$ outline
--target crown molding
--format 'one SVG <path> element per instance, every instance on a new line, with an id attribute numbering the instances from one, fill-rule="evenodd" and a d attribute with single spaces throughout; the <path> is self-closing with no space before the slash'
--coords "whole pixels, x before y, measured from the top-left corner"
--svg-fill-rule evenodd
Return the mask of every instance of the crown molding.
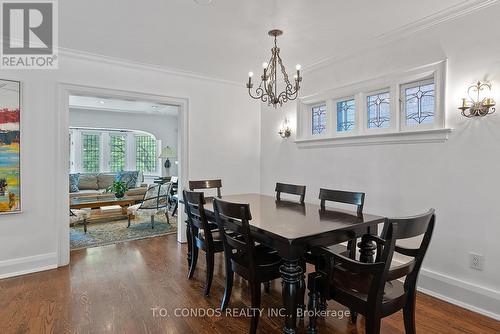
<path id="1" fill-rule="evenodd" d="M 397 40 L 402 39 L 419 32 L 427 30 L 444 23 L 473 13 L 499 3 L 500 0 L 465 0 L 465 1 L 432 14 L 384 33 L 377 36 L 368 43 L 363 46 L 357 47 L 347 54 L 338 56 L 331 56 L 323 58 L 309 65 L 303 66 L 303 74 L 321 69 L 336 62 L 339 62 L 353 57 L 361 52 L 371 50 L 377 47 L 383 46 Z"/>
<path id="2" fill-rule="evenodd" d="M 234 81 L 216 77 L 201 73 L 176 69 L 163 66 L 133 61 L 121 58 L 107 56 L 74 49 L 64 48 L 58 47 L 59 56 L 95 62 L 103 63 L 111 65 L 121 66 L 138 70 L 158 72 L 167 74 L 204 80 L 225 84 L 243 86 L 241 82 Z"/>

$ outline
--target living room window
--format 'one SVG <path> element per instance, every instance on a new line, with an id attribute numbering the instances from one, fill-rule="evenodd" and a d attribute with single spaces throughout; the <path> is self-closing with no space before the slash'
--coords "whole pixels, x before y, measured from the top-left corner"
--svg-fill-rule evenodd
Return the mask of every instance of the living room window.
<path id="1" fill-rule="evenodd" d="M 102 173 L 137 170 L 142 172 L 147 176 L 161 176 L 161 165 L 159 162 L 159 147 L 161 147 L 161 141 L 157 140 L 155 136 L 147 132 L 135 130 L 100 129 L 88 128 L 80 128 L 74 127 L 70 129 L 70 171 L 73 173 Z"/>
<path id="2" fill-rule="evenodd" d="M 157 152 L 157 143 L 155 139 L 149 136 L 140 135 L 135 137 L 136 145 L 136 167 L 138 171 L 142 171 L 144 174 L 155 172 L 157 168 L 157 163 L 156 165 L 158 155 Z"/>
<path id="3" fill-rule="evenodd" d="M 120 134 L 110 134 L 109 139 L 110 146 L 110 150 L 109 167 L 111 172 L 117 172 L 125 170 L 126 164 L 126 156 L 127 150 L 126 135 Z"/>
<path id="4" fill-rule="evenodd" d="M 100 172 L 100 143 L 101 137 L 99 133 L 82 133 L 82 171 L 87 173 L 96 172 Z"/>

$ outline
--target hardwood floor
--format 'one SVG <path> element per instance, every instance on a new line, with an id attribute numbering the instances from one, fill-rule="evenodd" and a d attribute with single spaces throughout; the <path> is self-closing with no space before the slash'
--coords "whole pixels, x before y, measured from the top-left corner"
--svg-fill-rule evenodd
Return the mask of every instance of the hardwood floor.
<path id="1" fill-rule="evenodd" d="M 174 312 L 186 312 L 183 308 L 206 309 L 219 307 L 223 292 L 224 276 L 222 254 L 217 254 L 211 295 L 208 299 L 203 297 L 204 268 L 204 257 L 200 256 L 193 280 L 187 280 L 186 245 L 177 244 L 175 235 L 166 236 L 71 252 L 71 266 L 40 273 L 0 280 L 0 333 L 175 333 L 247 333 L 249 324 L 248 318 L 220 316 L 208 317 L 177 317 Z M 417 332 L 429 334 L 436 333 L 500 333 L 500 322 L 492 320 L 420 293 L 417 300 Z M 320 321 L 319 333 L 364 333 L 362 316 L 355 327 L 346 317 L 341 319 L 333 317 Z M 249 307 L 248 287 L 244 280 L 236 279 L 229 308 L 243 309 Z M 281 308 L 281 282 L 273 282 L 269 295 L 263 292 L 262 308 Z M 266 310 L 259 324 L 259 333 L 281 333 L 282 318 L 267 316 Z M 382 321 L 382 333 L 404 333 L 401 312 Z M 329 310 L 345 310 L 342 306 L 329 302 Z M 300 321 L 300 333 L 304 332 L 304 322 Z M 158 308 L 154 317 L 152 308 Z"/>

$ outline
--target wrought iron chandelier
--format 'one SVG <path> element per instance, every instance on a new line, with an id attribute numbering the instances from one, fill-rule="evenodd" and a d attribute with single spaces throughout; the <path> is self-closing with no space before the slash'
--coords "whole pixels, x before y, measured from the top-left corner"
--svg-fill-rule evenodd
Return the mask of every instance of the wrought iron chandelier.
<path id="1" fill-rule="evenodd" d="M 283 34 L 283 31 L 276 29 L 267 32 L 270 36 L 274 37 L 274 46 L 271 50 L 272 54 L 271 59 L 267 62 L 263 62 L 263 74 L 261 77 L 261 81 L 254 94 L 252 94 L 253 85 L 252 80 L 253 73 L 249 71 L 249 77 L 246 86 L 251 97 L 255 99 L 259 99 L 263 102 L 267 102 L 268 105 L 276 108 L 283 105 L 283 103 L 294 100 L 297 98 L 300 87 L 300 83 L 302 80 L 300 73 L 301 66 L 297 63 L 296 68 L 296 73 L 294 77 L 294 85 L 291 84 L 280 56 L 280 48 L 277 47 L 277 37 Z M 281 71 L 284 83 L 284 90 L 278 93 L 278 69 Z"/>

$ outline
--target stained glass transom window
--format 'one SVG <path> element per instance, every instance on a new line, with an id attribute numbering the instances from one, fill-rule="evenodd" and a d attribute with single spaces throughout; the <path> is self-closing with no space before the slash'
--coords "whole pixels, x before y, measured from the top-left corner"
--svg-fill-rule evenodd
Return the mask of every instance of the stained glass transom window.
<path id="1" fill-rule="evenodd" d="M 367 97 L 368 123 L 368 128 L 385 128 L 389 127 L 390 121 L 390 96 L 389 92 L 384 92 L 372 95 Z"/>
<path id="2" fill-rule="evenodd" d="M 83 172 L 93 173 L 95 172 L 99 172 L 100 168 L 100 134 L 82 134 L 83 149 L 82 160 L 82 168 Z"/>
<path id="3" fill-rule="evenodd" d="M 409 87 L 404 89 L 405 107 L 405 121 L 408 126 L 423 124 L 431 124 L 434 122 L 435 110 L 435 83 L 429 83 L 427 84 L 418 84 L 415 86 Z"/>
<path id="4" fill-rule="evenodd" d="M 348 99 L 350 100 L 338 101 L 337 104 L 337 132 L 344 132 L 351 131 L 355 126 L 355 99 Z"/>
<path id="5" fill-rule="evenodd" d="M 112 134 L 110 137 L 110 153 L 109 166 L 111 172 L 117 172 L 125 170 L 126 158 L 126 135 Z"/>
<path id="6" fill-rule="evenodd" d="M 326 132 L 327 121 L 326 116 L 326 104 L 321 105 L 312 107 L 312 133 L 313 135 L 322 134 Z"/>
<path id="7" fill-rule="evenodd" d="M 151 173 L 156 172 L 157 154 L 157 143 L 154 137 L 148 136 L 136 136 L 136 166 L 137 170 L 147 173 Z"/>

